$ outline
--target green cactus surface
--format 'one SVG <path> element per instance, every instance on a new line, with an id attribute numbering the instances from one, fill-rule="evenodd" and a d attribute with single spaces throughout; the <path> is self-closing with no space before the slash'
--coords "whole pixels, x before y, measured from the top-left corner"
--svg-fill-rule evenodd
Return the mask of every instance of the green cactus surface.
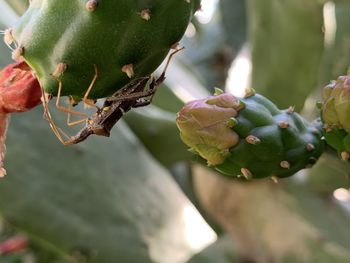
<path id="1" fill-rule="evenodd" d="M 171 48 L 174 48 L 183 35 L 192 16 L 199 7 L 200 0 L 55 0 L 32 0 L 28 9 L 13 29 L 7 30 L 9 44 L 15 44 L 17 48 L 13 51 L 13 59 L 24 59 L 34 71 L 41 85 L 48 94 L 57 95 L 58 85 L 56 78 L 60 78 L 62 82 L 62 95 L 72 95 L 77 99 L 82 98 L 95 75 L 95 65 L 98 73 L 97 80 L 88 96 L 93 99 L 107 97 L 119 89 L 133 78 L 149 75 L 160 65 Z"/>
<path id="2" fill-rule="evenodd" d="M 190 102 L 178 113 L 177 124 L 180 130 L 180 134 L 184 142 L 203 158 L 207 160 L 208 164 L 223 174 L 236 177 L 244 177 L 248 179 L 270 177 L 274 178 L 291 176 L 302 169 L 310 167 L 317 161 L 324 149 L 324 143 L 321 139 L 322 135 L 321 130 L 297 114 L 292 107 L 286 110 L 280 110 L 268 99 L 252 91 L 243 98 L 239 98 L 227 93 L 218 94 L 207 98 Z"/>
<path id="3" fill-rule="evenodd" d="M 324 134 L 327 144 L 337 150 L 342 159 L 348 161 L 350 157 L 350 114 L 349 116 L 350 108 L 350 75 L 345 76 L 339 76 L 338 79 L 325 86 L 323 90 L 323 100 L 321 112 L 321 119 L 324 125 Z"/>

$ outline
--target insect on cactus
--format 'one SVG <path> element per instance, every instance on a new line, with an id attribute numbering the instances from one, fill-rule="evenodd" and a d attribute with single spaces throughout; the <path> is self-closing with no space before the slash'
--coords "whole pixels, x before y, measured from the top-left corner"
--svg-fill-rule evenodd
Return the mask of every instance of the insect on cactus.
<path id="1" fill-rule="evenodd" d="M 51 127 L 62 143 L 69 144 L 79 141 L 71 138 L 66 141 L 62 138 L 61 131 L 53 122 L 48 109 L 49 99 L 56 96 L 56 106 L 59 111 L 68 113 L 68 124 L 72 125 L 86 122 L 87 126 L 98 120 L 94 117 L 90 118 L 84 113 L 76 111 L 71 108 L 81 101 L 85 104 L 97 109 L 97 115 L 101 115 L 107 107 L 99 108 L 95 103 L 97 99 L 102 98 L 114 97 L 114 104 L 119 103 L 123 100 L 139 100 L 152 95 L 144 92 L 146 85 L 145 78 L 151 79 L 151 75 L 164 59 L 172 48 L 177 50 L 178 43 L 185 31 L 195 11 L 199 8 L 200 0 L 134 0 L 130 1 L 98 0 L 63 0 L 59 1 L 49 0 L 32 0 L 28 9 L 13 28 L 4 31 L 5 41 L 12 50 L 12 58 L 17 61 L 25 61 L 34 73 L 38 80 L 42 89 L 45 112 Z M 154 90 L 165 76 L 161 76 L 158 80 L 151 81 L 150 88 Z M 60 100 L 61 96 L 69 96 L 69 102 L 67 106 L 61 104 Z M 71 123 L 70 115 L 79 115 L 83 119 Z M 135 94 L 127 89 L 134 90 Z M 107 105 L 111 103 L 109 98 Z"/>

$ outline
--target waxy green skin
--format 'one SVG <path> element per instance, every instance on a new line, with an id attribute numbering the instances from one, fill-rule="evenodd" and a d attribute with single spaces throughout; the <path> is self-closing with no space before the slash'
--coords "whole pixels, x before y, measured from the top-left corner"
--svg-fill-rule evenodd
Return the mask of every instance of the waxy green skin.
<path id="1" fill-rule="evenodd" d="M 244 98 L 239 98 L 227 93 L 219 93 L 208 98 L 190 102 L 178 113 L 177 124 L 180 130 L 181 137 L 186 144 L 203 158 L 207 160 L 209 166 L 226 175 L 234 177 L 244 177 L 248 179 L 255 179 L 269 177 L 288 177 L 302 169 L 311 167 L 317 160 L 324 150 L 324 143 L 321 139 L 322 133 L 320 125 L 309 123 L 292 109 L 280 110 L 268 99 L 252 91 Z M 240 105 L 231 107 L 237 111 L 230 115 L 226 113 L 230 108 L 230 103 L 223 104 L 216 103 L 223 100 L 232 101 L 231 105 Z M 231 138 L 233 143 L 229 144 L 225 149 L 219 146 L 230 141 Z M 220 127 L 220 129 L 211 129 L 219 125 L 223 125 L 226 129 Z M 217 159 L 217 153 L 223 153 Z M 233 139 L 228 135 L 234 135 Z"/>
<path id="2" fill-rule="evenodd" d="M 258 94 L 242 99 L 246 107 L 241 110 L 236 118 L 239 123 L 233 129 L 241 138 L 239 143 L 230 150 L 230 154 L 223 164 L 216 166 L 215 169 L 227 175 L 234 176 L 242 176 L 242 168 L 248 169 L 251 174 L 251 178 L 278 177 L 288 177 L 303 169 L 313 165 L 317 160 L 324 150 L 324 143 L 321 139 L 322 135 L 320 130 L 293 111 L 287 110 L 281 111 L 268 99 Z M 245 139 L 249 134 L 259 138 L 260 143 L 254 145 L 247 142 Z M 286 160 L 290 166 L 289 168 L 283 168 L 280 163 Z M 282 121 L 288 123 L 288 127 L 282 128 L 279 126 Z M 309 148 L 311 144 L 313 149 Z"/>
<path id="3" fill-rule="evenodd" d="M 61 78 L 63 84 L 62 95 L 72 95 L 76 98 L 82 98 L 95 75 L 94 64 L 98 70 L 98 78 L 88 98 L 103 98 L 111 95 L 130 81 L 126 73 L 122 72 L 122 66 L 129 64 L 133 64 L 135 74 L 133 78 L 149 75 L 157 68 L 164 59 L 172 46 L 181 39 L 193 14 L 199 7 L 199 0 L 99 0 L 97 8 L 93 11 L 88 11 L 86 7 L 87 0 L 32 0 L 29 8 L 21 18 L 13 30 L 13 36 L 18 46 L 23 47 L 23 57 L 35 72 L 41 85 L 47 93 L 57 95 L 58 83 L 51 75 L 59 62 L 68 65 Z M 151 12 L 149 20 L 141 18 L 140 12 L 147 9 Z"/>
<path id="4" fill-rule="evenodd" d="M 324 132 L 324 136 L 328 145 L 329 145 L 333 148 L 336 149 L 339 154 L 340 155 L 345 152 L 350 153 L 350 134 L 349 134 L 343 129 L 338 129 L 336 128 L 330 131 L 325 130 Z"/>

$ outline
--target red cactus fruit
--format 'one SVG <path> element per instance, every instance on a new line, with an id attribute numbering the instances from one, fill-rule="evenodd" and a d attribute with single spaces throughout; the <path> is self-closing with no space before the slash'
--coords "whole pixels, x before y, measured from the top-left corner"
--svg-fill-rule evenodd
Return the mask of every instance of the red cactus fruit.
<path id="1" fill-rule="evenodd" d="M 39 82 L 32 73 L 29 66 L 24 62 L 19 62 L 8 65 L 0 73 L 0 177 L 6 176 L 6 171 L 3 167 L 3 162 L 5 151 L 5 143 L 7 130 L 9 119 L 9 113 L 29 111 L 29 110 L 41 103 L 41 91 Z"/>

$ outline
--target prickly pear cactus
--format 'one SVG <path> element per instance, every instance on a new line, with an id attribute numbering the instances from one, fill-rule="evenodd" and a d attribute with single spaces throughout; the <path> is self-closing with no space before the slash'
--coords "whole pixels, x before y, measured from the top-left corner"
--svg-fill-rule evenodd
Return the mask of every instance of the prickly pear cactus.
<path id="1" fill-rule="evenodd" d="M 175 46 L 182 36 L 193 14 L 199 7 L 200 0 L 58 0 L 32 0 L 28 9 L 21 18 L 15 27 L 6 31 L 5 40 L 8 44 L 16 47 L 13 53 L 13 59 L 23 59 L 31 66 L 45 91 L 56 96 L 58 84 L 54 77 L 61 77 L 63 86 L 61 95 L 71 95 L 81 99 L 95 75 L 95 65 L 97 69 L 98 77 L 89 97 L 94 98 L 107 97 L 127 83 L 129 79 L 148 75 L 156 69 L 165 57 L 170 49 Z"/>
<path id="2" fill-rule="evenodd" d="M 324 135 L 328 144 L 338 151 L 339 154 L 343 160 L 349 160 L 350 154 L 350 82 L 350 75 L 345 76 L 340 76 L 336 81 L 332 81 L 331 83 L 324 87 L 323 92 L 323 103 L 321 106 L 321 118 L 324 125 Z"/>
<path id="3" fill-rule="evenodd" d="M 227 93 L 217 94 L 211 97 L 190 102 L 178 113 L 177 122 L 182 140 L 203 158 L 207 160 L 209 166 L 213 166 L 217 170 L 227 175 L 238 177 L 243 176 L 248 179 L 270 177 L 274 178 L 290 176 L 302 169 L 312 166 L 323 152 L 324 144 L 321 140 L 322 135 L 320 130 L 305 120 L 290 108 L 286 110 L 280 110 L 268 99 L 250 90 L 245 98 L 239 98 Z"/>

